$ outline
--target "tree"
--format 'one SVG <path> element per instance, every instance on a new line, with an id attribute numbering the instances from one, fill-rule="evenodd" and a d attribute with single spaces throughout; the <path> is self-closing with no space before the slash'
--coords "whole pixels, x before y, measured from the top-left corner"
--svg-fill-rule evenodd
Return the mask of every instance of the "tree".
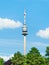
<path id="1" fill-rule="evenodd" d="M 47 47 L 46 48 L 46 55 L 45 53 L 46 59 L 46 65 L 49 65 L 49 46 Z"/>
<path id="2" fill-rule="evenodd" d="M 46 48 L 46 54 L 45 55 L 49 57 L 49 46 L 47 47 Z"/>
<path id="3" fill-rule="evenodd" d="M 44 59 L 46 60 L 46 65 L 49 65 L 49 58 Z"/>
<path id="4" fill-rule="evenodd" d="M 12 65 L 23 65 L 24 60 L 24 56 L 19 52 L 18 52 L 14 54 L 14 58 L 13 56 L 11 60 L 12 61 Z"/>
<path id="5" fill-rule="evenodd" d="M 31 48 L 31 49 L 27 55 L 27 64 L 30 65 L 45 65 L 45 60 L 40 54 L 39 50 L 36 48 L 35 47 Z"/>
<path id="6" fill-rule="evenodd" d="M 39 56 L 40 54 L 39 50 L 37 48 L 33 47 L 32 47 L 28 54 L 31 54 Z"/>
<path id="7" fill-rule="evenodd" d="M 4 61 L 1 57 L 0 59 L 0 65 L 3 65 L 4 63 Z"/>
<path id="8" fill-rule="evenodd" d="M 49 57 L 46 58 L 42 56 L 37 48 L 33 47 L 32 47 L 30 51 L 29 50 L 29 54 L 28 52 L 25 56 L 23 55 L 19 52 L 15 53 L 11 60 L 12 64 L 10 65 L 49 65 Z M 46 53 L 47 55 L 47 52 Z"/>

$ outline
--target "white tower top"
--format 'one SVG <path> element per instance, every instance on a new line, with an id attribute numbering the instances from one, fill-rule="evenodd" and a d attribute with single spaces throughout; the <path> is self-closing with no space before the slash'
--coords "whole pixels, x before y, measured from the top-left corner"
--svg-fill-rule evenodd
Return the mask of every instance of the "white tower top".
<path id="1" fill-rule="evenodd" d="M 26 22 L 26 9 L 24 12 L 24 22 L 23 26 L 22 35 L 26 36 L 27 35 L 27 31 Z"/>

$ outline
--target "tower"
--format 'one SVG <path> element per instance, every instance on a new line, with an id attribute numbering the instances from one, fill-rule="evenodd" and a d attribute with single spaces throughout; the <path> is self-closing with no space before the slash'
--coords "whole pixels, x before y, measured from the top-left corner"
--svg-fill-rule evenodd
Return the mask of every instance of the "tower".
<path id="1" fill-rule="evenodd" d="M 24 23 L 22 29 L 22 34 L 24 37 L 24 55 L 26 55 L 26 41 L 27 31 L 26 20 L 26 11 L 24 11 Z"/>

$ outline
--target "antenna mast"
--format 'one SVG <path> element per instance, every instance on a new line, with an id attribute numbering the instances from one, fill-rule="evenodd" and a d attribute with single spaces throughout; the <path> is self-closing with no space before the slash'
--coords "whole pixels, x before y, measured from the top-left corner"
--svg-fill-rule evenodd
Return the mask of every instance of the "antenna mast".
<path id="1" fill-rule="evenodd" d="M 24 12 L 24 24 L 26 24 L 26 9 Z"/>

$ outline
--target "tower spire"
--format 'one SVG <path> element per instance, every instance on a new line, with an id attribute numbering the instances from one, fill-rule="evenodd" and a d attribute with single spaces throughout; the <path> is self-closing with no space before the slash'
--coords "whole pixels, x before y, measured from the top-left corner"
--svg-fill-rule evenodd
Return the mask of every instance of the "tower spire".
<path id="1" fill-rule="evenodd" d="M 26 24 L 26 10 L 24 10 L 24 24 Z"/>

